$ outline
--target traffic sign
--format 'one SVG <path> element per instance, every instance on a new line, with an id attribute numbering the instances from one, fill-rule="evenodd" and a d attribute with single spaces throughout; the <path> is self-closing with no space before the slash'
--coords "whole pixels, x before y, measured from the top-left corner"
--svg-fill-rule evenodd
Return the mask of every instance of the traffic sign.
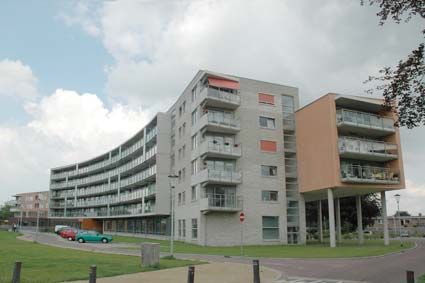
<path id="1" fill-rule="evenodd" d="M 243 222 L 245 219 L 245 215 L 242 211 L 239 216 L 240 222 Z"/>

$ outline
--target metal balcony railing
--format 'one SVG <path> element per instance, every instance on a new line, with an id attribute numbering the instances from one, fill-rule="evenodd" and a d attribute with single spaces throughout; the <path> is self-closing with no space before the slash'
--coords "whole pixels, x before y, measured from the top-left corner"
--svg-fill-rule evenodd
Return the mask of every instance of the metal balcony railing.
<path id="1" fill-rule="evenodd" d="M 218 153 L 223 155 L 240 156 L 241 156 L 241 145 L 220 143 L 212 141 L 205 141 L 200 145 L 203 153 L 207 152 Z"/>
<path id="2" fill-rule="evenodd" d="M 395 144 L 378 141 L 363 139 L 356 138 L 352 137 L 339 137 L 339 150 L 341 154 L 343 152 L 358 153 L 376 155 L 397 155 L 398 146 Z"/>
<path id="3" fill-rule="evenodd" d="M 242 176 L 240 172 L 221 170 L 205 169 L 202 173 L 206 174 L 206 181 L 224 183 L 241 183 L 242 181 Z"/>
<path id="4" fill-rule="evenodd" d="M 234 210 L 241 209 L 242 207 L 242 198 L 233 194 L 210 194 L 206 193 L 202 199 L 206 199 L 207 203 L 205 209 L 230 209 Z"/>
<path id="5" fill-rule="evenodd" d="M 370 183 L 396 184 L 400 183 L 400 175 L 398 170 L 394 170 L 389 168 L 356 165 L 346 164 L 342 164 L 341 169 L 341 177 L 342 181 L 347 182 Z"/>

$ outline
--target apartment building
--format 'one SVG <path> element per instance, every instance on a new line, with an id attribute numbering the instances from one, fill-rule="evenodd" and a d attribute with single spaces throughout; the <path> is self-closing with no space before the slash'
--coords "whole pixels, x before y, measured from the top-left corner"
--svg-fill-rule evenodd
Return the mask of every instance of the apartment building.
<path id="1" fill-rule="evenodd" d="M 242 231 L 244 244 L 302 244 L 306 242 L 305 202 L 327 199 L 330 190 L 334 197 L 343 197 L 404 187 L 398 131 L 393 125 L 393 118 L 387 113 L 381 114 L 379 101 L 330 94 L 299 110 L 298 88 L 207 71 L 199 71 L 167 113 L 159 113 L 132 138 L 108 152 L 87 161 L 52 169 L 50 183 L 50 216 L 56 219 L 80 219 L 84 228 L 93 228 L 111 233 L 130 233 L 153 237 L 170 237 L 171 215 L 174 211 L 174 239 L 200 245 L 217 246 L 239 245 Z M 373 148 L 372 152 L 356 146 L 366 143 Z M 239 212 L 245 213 L 245 222 L 239 222 Z M 362 126 L 359 117 L 371 125 Z"/>
<path id="2" fill-rule="evenodd" d="M 334 94 L 328 94 L 296 111 L 299 187 L 303 199 L 308 202 L 317 201 L 319 230 L 322 235 L 322 200 L 327 200 L 329 213 L 330 245 L 334 248 L 337 239 L 341 240 L 340 198 L 347 197 L 355 197 L 356 201 L 359 242 L 363 243 L 363 230 L 361 208 L 361 195 L 373 193 L 381 193 L 381 199 L 385 244 L 389 244 L 388 224 L 386 209 L 386 191 L 404 189 L 405 185 L 399 129 L 394 127 L 395 115 L 393 111 L 383 109 L 382 100 L 369 98 Z"/>
<path id="3" fill-rule="evenodd" d="M 48 204 L 49 200 L 49 191 L 42 191 L 40 192 L 35 192 L 23 193 L 14 195 L 15 198 L 16 199 L 10 202 L 11 206 L 11 212 L 13 212 L 13 217 L 12 222 L 20 226 L 37 226 L 37 218 L 39 218 L 39 226 L 48 226 L 48 212 L 49 208 Z"/>

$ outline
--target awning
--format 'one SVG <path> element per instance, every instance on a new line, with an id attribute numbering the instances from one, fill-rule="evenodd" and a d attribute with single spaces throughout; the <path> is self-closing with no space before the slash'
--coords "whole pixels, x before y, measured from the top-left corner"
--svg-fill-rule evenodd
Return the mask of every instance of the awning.
<path id="1" fill-rule="evenodd" d="M 225 79 L 216 78 L 208 77 L 208 81 L 209 85 L 231 89 L 234 89 L 239 90 L 240 88 L 239 82 Z"/>

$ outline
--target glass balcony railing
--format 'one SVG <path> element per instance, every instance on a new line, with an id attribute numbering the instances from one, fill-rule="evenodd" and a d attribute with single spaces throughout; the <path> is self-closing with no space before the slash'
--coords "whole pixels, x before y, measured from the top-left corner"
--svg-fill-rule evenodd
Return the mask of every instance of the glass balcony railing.
<path id="1" fill-rule="evenodd" d="M 211 125 L 226 127 L 230 128 L 239 129 L 240 127 L 240 121 L 234 117 L 231 113 L 217 112 L 213 111 L 209 111 L 207 114 L 207 123 Z"/>
<path id="2" fill-rule="evenodd" d="M 360 183 L 368 183 L 391 184 L 398 184 L 400 181 L 400 176 L 399 171 L 388 168 L 368 166 L 355 165 L 349 164 L 341 164 L 341 179 L 343 182 Z"/>
<path id="3" fill-rule="evenodd" d="M 204 97 L 209 98 L 236 105 L 240 105 L 240 96 L 236 94 L 228 92 L 213 88 L 205 87 L 201 92 L 200 96 L 206 96 Z"/>
<path id="4" fill-rule="evenodd" d="M 202 209 L 209 209 L 230 210 L 240 210 L 242 207 L 242 199 L 234 194 L 208 194 L 208 193 L 201 199 L 205 199 L 206 204 L 202 205 Z"/>
<path id="5" fill-rule="evenodd" d="M 239 144 L 230 144 L 220 143 L 212 141 L 206 141 L 200 144 L 202 154 L 209 153 L 221 155 L 225 156 L 229 156 L 240 157 L 241 155 L 241 145 Z"/>
<path id="6" fill-rule="evenodd" d="M 200 172 L 201 176 L 201 182 L 221 183 L 232 184 L 238 184 L 242 182 L 242 176 L 240 172 L 221 170 L 206 169 Z"/>
<path id="7" fill-rule="evenodd" d="M 361 127 L 367 127 L 372 129 L 383 130 L 390 132 L 394 132 L 395 130 L 394 124 L 394 120 L 392 119 L 376 115 L 370 113 L 366 113 L 362 112 L 345 109 L 338 109 L 336 113 L 337 124 L 339 125 L 346 124 L 353 125 Z"/>
<path id="8" fill-rule="evenodd" d="M 390 159 L 397 159 L 397 150 L 398 148 L 396 144 L 386 143 L 386 142 L 355 138 L 353 137 L 341 137 L 338 139 L 339 151 L 341 156 L 347 155 L 348 158 L 352 155 L 361 155 L 374 157 L 378 157 Z"/>

